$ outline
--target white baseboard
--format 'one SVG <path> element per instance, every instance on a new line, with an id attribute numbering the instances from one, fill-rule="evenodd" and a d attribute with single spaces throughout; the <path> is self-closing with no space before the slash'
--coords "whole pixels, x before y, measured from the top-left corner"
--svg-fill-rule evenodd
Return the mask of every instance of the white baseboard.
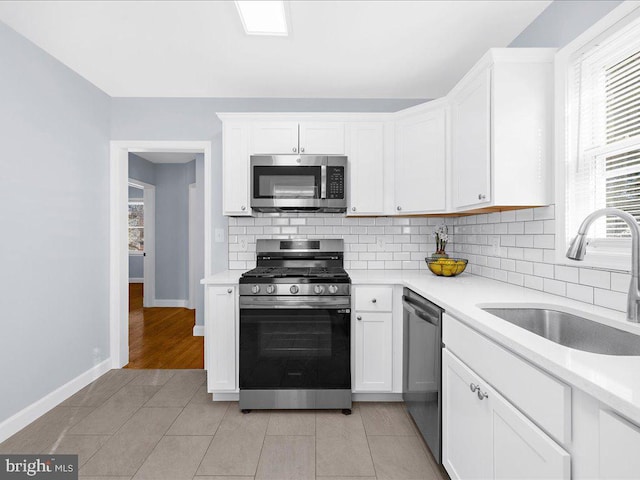
<path id="1" fill-rule="evenodd" d="M 137 283 L 144 283 L 144 278 L 129 278 L 129 282 L 130 284 Z"/>
<path id="2" fill-rule="evenodd" d="M 179 299 L 155 299 L 153 307 L 177 307 L 188 308 L 188 301 Z"/>
<path id="3" fill-rule="evenodd" d="M 205 334 L 204 326 L 202 325 L 194 325 L 193 330 L 193 336 L 204 336 Z"/>
<path id="4" fill-rule="evenodd" d="M 20 411 L 7 419 L 0 423 L 0 442 L 2 442 L 22 429 L 77 392 L 104 374 L 111 369 L 111 359 L 109 358 L 88 370 Z"/>

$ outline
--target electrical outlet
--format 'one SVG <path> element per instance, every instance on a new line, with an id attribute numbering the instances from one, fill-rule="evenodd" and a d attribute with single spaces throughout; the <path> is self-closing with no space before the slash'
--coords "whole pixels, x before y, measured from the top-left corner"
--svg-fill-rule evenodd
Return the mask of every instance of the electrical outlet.
<path id="1" fill-rule="evenodd" d="M 243 238 L 239 240 L 240 250 L 242 251 L 247 251 L 247 240 Z"/>
<path id="2" fill-rule="evenodd" d="M 491 247 L 492 255 L 497 255 L 499 254 L 500 244 L 500 240 L 499 236 L 492 236 L 490 242 Z"/>
<path id="3" fill-rule="evenodd" d="M 214 241 L 218 243 L 220 243 L 224 242 L 224 229 L 222 228 L 216 228 L 214 231 Z"/>
<path id="4" fill-rule="evenodd" d="M 376 243 L 379 250 L 385 250 L 386 246 L 386 241 L 383 237 L 379 236 L 378 235 Z"/>

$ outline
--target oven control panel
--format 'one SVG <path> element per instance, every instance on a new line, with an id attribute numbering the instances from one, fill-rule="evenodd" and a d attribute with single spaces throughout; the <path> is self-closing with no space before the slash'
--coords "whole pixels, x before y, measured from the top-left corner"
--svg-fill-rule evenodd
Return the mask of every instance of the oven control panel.
<path id="1" fill-rule="evenodd" d="M 344 167 L 339 166 L 327 166 L 327 199 L 345 199 L 345 171 Z"/>
<path id="2" fill-rule="evenodd" d="M 239 284 L 239 294 L 249 296 L 263 295 L 292 296 L 341 296 L 350 295 L 350 284 L 346 283 L 334 284 L 315 284 L 303 283 L 299 284 L 295 283 L 261 284 Z"/>

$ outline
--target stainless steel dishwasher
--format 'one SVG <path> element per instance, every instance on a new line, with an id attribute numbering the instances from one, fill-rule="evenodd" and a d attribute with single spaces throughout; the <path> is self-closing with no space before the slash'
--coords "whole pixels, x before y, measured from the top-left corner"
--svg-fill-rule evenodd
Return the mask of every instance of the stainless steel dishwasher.
<path id="1" fill-rule="evenodd" d="M 403 292 L 404 325 L 403 366 L 403 398 L 409 412 L 416 424 L 438 464 L 441 464 L 441 399 L 442 323 L 442 309 L 409 289 L 405 288 Z"/>

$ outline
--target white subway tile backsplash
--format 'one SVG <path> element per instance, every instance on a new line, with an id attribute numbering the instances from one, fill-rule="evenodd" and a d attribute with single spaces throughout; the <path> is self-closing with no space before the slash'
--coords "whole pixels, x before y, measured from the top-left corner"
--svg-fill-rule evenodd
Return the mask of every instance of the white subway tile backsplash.
<path id="1" fill-rule="evenodd" d="M 568 297 L 583 302 L 620 310 L 626 310 L 626 297 L 630 276 L 625 273 L 561 265 L 556 265 L 555 238 L 555 206 L 499 212 L 454 218 L 424 217 L 346 217 L 339 215 L 262 214 L 255 217 L 230 217 L 228 231 L 229 269 L 247 269 L 255 267 L 256 238 L 263 238 L 342 238 L 345 243 L 345 266 L 352 269 L 390 269 L 427 270 L 424 258 L 436 251 L 432 233 L 435 225 L 447 223 L 451 239 L 446 251 L 453 257 L 460 257 L 469 259 L 468 274 L 484 276 L 505 282 Z"/>
<path id="2" fill-rule="evenodd" d="M 572 283 L 567 283 L 567 297 L 580 301 L 587 303 L 593 303 L 594 297 L 594 291 L 593 287 L 576 284 Z"/>
<path id="3" fill-rule="evenodd" d="M 610 272 L 592 269 L 580 268 L 579 271 L 579 279 L 581 284 L 597 287 L 605 289 L 609 289 L 611 285 L 611 276 Z"/>
<path id="4" fill-rule="evenodd" d="M 627 296 L 623 293 L 605 289 L 595 288 L 594 291 L 594 304 L 604 307 L 620 311 L 627 311 Z"/>

